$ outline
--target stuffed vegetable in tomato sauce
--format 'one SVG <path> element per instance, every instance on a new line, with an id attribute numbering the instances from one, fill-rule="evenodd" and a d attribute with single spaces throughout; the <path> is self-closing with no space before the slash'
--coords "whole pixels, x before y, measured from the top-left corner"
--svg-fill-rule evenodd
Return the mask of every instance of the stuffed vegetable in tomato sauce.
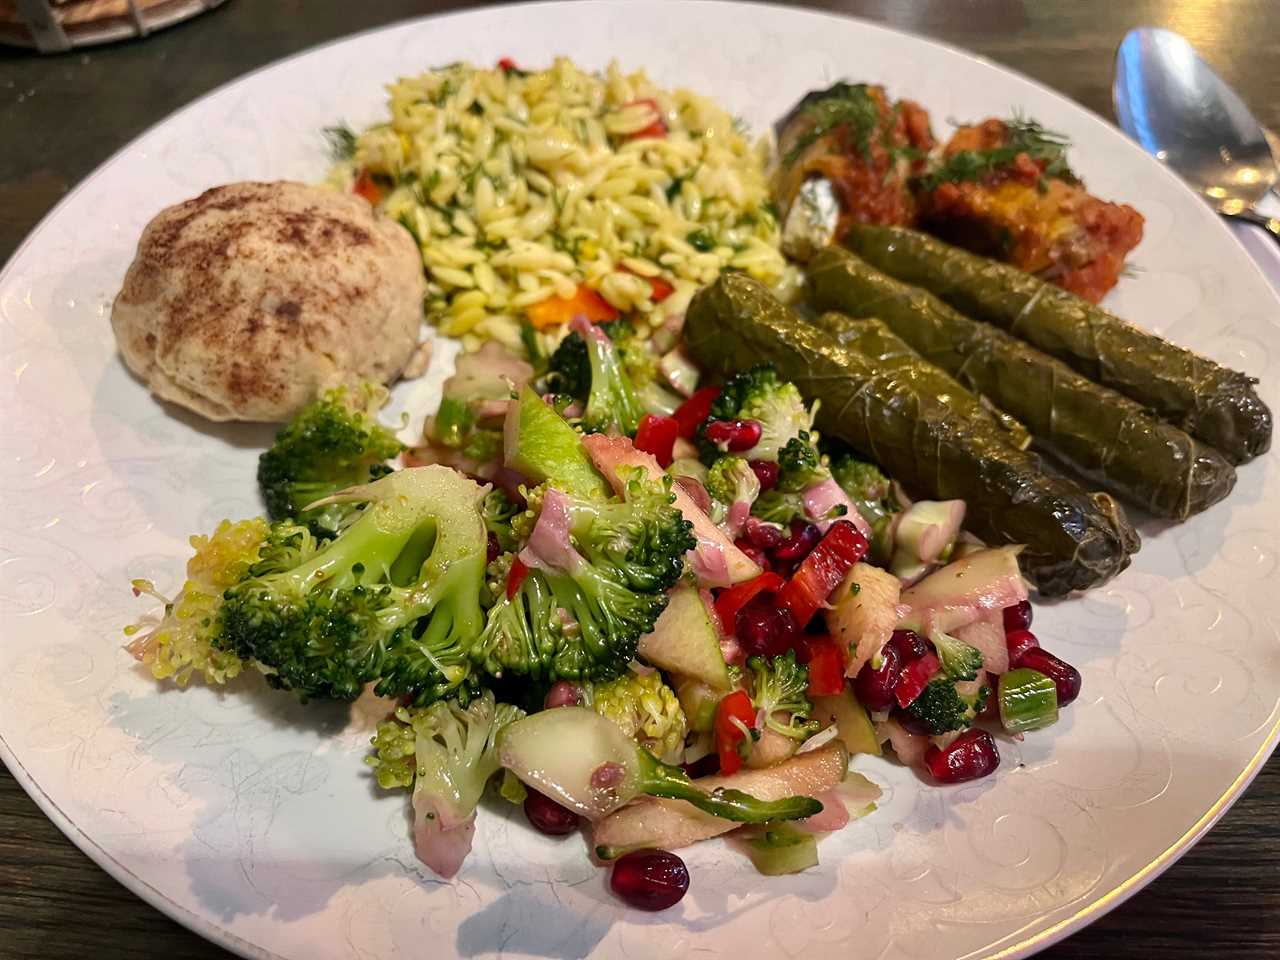
<path id="1" fill-rule="evenodd" d="M 919 227 L 952 243 L 1033 273 L 1095 304 L 1117 283 L 1127 254 L 1142 238 L 1144 218 L 1131 206 L 1104 201 L 1090 194 L 1068 164 L 1066 140 L 1029 119 L 989 119 L 959 128 L 944 147 L 939 161 L 915 181 Z"/>
<path id="2" fill-rule="evenodd" d="M 778 146 L 773 192 L 783 219 L 784 246 L 790 255 L 804 260 L 853 223 L 910 224 L 915 221 L 916 205 L 911 186 L 911 179 L 922 172 L 928 152 L 935 146 L 928 115 L 920 105 L 908 100 L 892 101 L 881 86 L 840 82 L 824 90 L 808 93 L 776 126 Z"/>

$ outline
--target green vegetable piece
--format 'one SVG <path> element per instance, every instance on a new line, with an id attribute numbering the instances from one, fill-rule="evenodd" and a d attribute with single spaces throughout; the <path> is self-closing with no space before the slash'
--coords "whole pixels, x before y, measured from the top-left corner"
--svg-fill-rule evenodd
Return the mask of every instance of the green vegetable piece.
<path id="1" fill-rule="evenodd" d="M 978 672 L 983 666 L 983 657 L 977 649 L 939 630 L 933 630 L 929 636 L 937 651 L 945 675 L 952 680 L 974 680 Z"/>
<path id="2" fill-rule="evenodd" d="M 855 225 L 843 240 L 855 254 L 896 279 L 926 288 L 963 313 L 1001 328 L 1066 363 L 1088 379 L 1115 390 L 1225 454 L 1232 463 L 1242 463 L 1270 449 L 1272 414 L 1254 390 L 1254 380 L 1165 340 L 1047 282 L 1009 266 L 970 253 L 915 231 L 897 227 Z"/>
<path id="3" fill-rule="evenodd" d="M 851 687 L 847 685 L 839 694 L 813 698 L 815 718 L 825 724 L 831 722 L 835 723 L 840 738 L 850 755 L 867 754 L 878 756 L 882 754 L 881 744 L 866 708 L 859 702 Z"/>
<path id="4" fill-rule="evenodd" d="M 771 824 L 766 826 L 755 835 L 744 840 L 745 849 L 753 864 L 760 873 L 766 876 L 776 876 L 797 873 L 818 864 L 816 836 L 785 824 Z"/>
<path id="5" fill-rule="evenodd" d="M 516 402 L 510 405 L 504 430 L 505 463 L 536 483 L 551 481 L 559 488 L 572 495 L 604 499 L 611 495 L 610 487 L 592 464 L 581 444 L 579 434 L 527 385 L 521 390 Z"/>
<path id="6" fill-rule="evenodd" d="M 809 719 L 813 711 L 813 705 L 807 695 L 809 678 L 807 666 L 797 662 L 794 650 L 789 650 L 785 654 L 768 659 L 756 656 L 747 659 L 748 687 L 754 707 L 762 713 L 764 726 L 783 736 L 803 741 L 816 732 L 819 726 L 818 721 Z"/>
<path id="7" fill-rule="evenodd" d="M 686 718 L 675 692 L 663 682 L 661 674 L 656 671 L 642 675 L 629 671 L 613 680 L 588 686 L 589 704 L 599 714 L 613 721 L 623 732 L 660 759 L 678 759 L 683 750 L 687 726 Z"/>
<path id="8" fill-rule="evenodd" d="M 1057 690 L 1053 680 L 1040 672 L 1027 668 L 1017 668 L 1007 672 L 998 679 L 998 704 L 1002 724 L 1009 733 L 1021 733 L 1049 726 L 1058 720 Z"/>
<path id="9" fill-rule="evenodd" d="M 680 768 L 662 763 L 628 737 L 614 723 L 585 707 L 563 707 L 540 712 L 504 727 L 497 740 L 500 763 L 527 784 L 591 820 L 599 820 L 641 795 L 683 800 L 711 815 L 735 822 L 754 823 L 798 819 L 815 815 L 822 810 L 822 804 L 813 798 L 794 796 L 775 801 L 763 801 L 735 789 L 719 788 L 709 792 L 699 789 Z"/>
<path id="10" fill-rule="evenodd" d="M 316 536 L 331 537 L 364 508 L 359 502 L 333 502 L 319 508 L 304 509 L 344 489 L 362 484 L 391 472 L 385 461 L 397 456 L 404 448 L 392 430 L 377 422 L 377 411 L 386 403 L 387 390 L 378 384 L 365 384 L 357 388 L 340 387 L 326 392 L 320 399 L 305 407 L 279 431 L 271 447 L 259 457 L 257 479 L 271 520 L 294 519 L 309 526 Z"/>
<path id="11" fill-rule="evenodd" d="M 689 729 L 695 733 L 706 733 L 712 730 L 717 707 L 724 694 L 724 690 L 718 690 L 699 680 L 689 677 L 685 677 L 676 682 L 675 689 L 689 724 Z"/>
<path id="12" fill-rule="evenodd" d="M 671 591 L 667 605 L 651 632 L 640 638 L 637 654 L 647 662 L 666 671 L 695 679 L 721 691 L 727 691 L 730 686 L 728 670 L 720 645 L 718 632 L 697 589 L 682 582 Z"/>
<path id="13" fill-rule="evenodd" d="M 990 693 L 989 687 L 984 684 L 974 692 L 962 694 L 954 681 L 944 678 L 931 681 L 907 709 L 915 720 L 926 727 L 930 735 L 939 735 L 971 726 L 978 713 L 985 709 Z"/>
<path id="14" fill-rule="evenodd" d="M 1085 477 L 1158 516 L 1182 520 L 1225 498 L 1234 486 L 1236 474 L 1225 457 L 1179 429 L 1156 418 L 1140 404 L 1075 372 L 1070 366 L 996 327 L 969 319 L 926 290 L 893 280 L 848 252 L 831 246 L 818 254 L 810 264 L 808 283 L 814 305 L 856 315 L 875 315 L 928 360 L 955 376 L 961 383 L 1027 424 L 1038 444 Z M 822 318 L 821 324 L 836 333 L 846 320 L 830 313 Z"/>
<path id="15" fill-rule="evenodd" d="M 367 683 L 376 681 L 379 695 L 409 697 L 421 705 L 446 696 L 470 696 L 474 649 L 485 623 L 480 601 L 484 580 L 487 534 L 479 508 L 485 488 L 448 468 L 436 465 L 400 470 L 364 486 L 346 490 L 336 499 L 365 505 L 359 515 L 332 540 L 317 542 L 303 526 L 276 523 L 246 577 L 227 589 L 216 619 L 214 644 L 269 668 L 267 682 L 307 698 L 355 699 Z"/>
<path id="16" fill-rule="evenodd" d="M 922 362 L 909 373 L 882 370 L 858 351 L 844 347 L 779 303 L 764 286 L 741 274 L 724 274 L 692 299 L 683 332 L 692 355 L 721 376 L 766 360 L 811 399 L 821 398 L 816 421 L 825 436 L 835 436 L 877 463 L 909 489 L 931 499 L 966 501 L 968 527 L 988 542 L 1027 544 L 1021 558 L 1024 571 L 1046 597 L 1100 584 L 1124 569 L 1140 541 L 1118 505 L 1104 494 L 1089 494 L 1069 480 L 1046 473 L 1035 455 L 1013 448 L 988 417 L 955 406 L 937 369 Z"/>

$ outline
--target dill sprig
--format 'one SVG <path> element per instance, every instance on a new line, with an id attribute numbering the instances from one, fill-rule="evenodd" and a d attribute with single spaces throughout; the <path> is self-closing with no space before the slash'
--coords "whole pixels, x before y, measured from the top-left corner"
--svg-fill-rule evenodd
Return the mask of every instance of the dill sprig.
<path id="1" fill-rule="evenodd" d="M 800 107 L 800 113 L 811 120 L 813 125 L 801 136 L 783 158 L 784 165 L 791 165 L 805 149 L 836 128 L 847 125 L 857 148 L 869 158 L 871 133 L 883 125 L 879 104 L 871 95 L 868 85 L 840 82 L 815 97 L 812 101 Z"/>
<path id="2" fill-rule="evenodd" d="M 344 124 L 323 128 L 323 134 L 329 145 L 330 155 L 335 162 L 339 162 L 352 159 L 356 149 L 357 137 L 353 130 Z"/>
<path id="3" fill-rule="evenodd" d="M 1038 187 L 1044 190 L 1045 180 L 1057 178 L 1072 182 L 1077 180 L 1067 161 L 1067 152 L 1070 142 L 1063 134 L 1048 130 L 1034 120 L 1016 115 L 1005 122 L 1007 133 L 1004 145 L 986 150 L 961 150 L 950 156 L 942 165 L 918 178 L 917 185 L 924 190 L 932 190 L 947 182 L 978 181 L 988 178 L 1014 162 L 1024 152 L 1032 161 L 1044 164 Z"/>

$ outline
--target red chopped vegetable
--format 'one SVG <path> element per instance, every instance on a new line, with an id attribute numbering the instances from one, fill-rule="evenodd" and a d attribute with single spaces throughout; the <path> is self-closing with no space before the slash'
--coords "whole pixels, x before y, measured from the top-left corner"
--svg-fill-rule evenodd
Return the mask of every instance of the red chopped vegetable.
<path id="1" fill-rule="evenodd" d="M 674 417 L 646 414 L 640 421 L 634 440 L 635 447 L 639 450 L 652 454 L 664 469 L 672 463 L 674 446 L 679 434 L 679 423 Z"/>
<path id="2" fill-rule="evenodd" d="M 509 72 L 517 70 L 518 68 L 514 60 L 509 57 L 504 57 L 498 60 L 497 65 L 499 69 L 505 72 Z"/>
<path id="3" fill-rule="evenodd" d="M 383 192 L 381 188 L 367 169 L 361 169 L 356 178 L 352 189 L 354 193 L 364 198 L 372 205 L 376 205 L 382 201 Z"/>
<path id="4" fill-rule="evenodd" d="M 578 315 L 582 315 L 592 323 L 608 322 L 617 319 L 618 311 L 596 291 L 584 284 L 579 284 L 572 297 L 553 296 L 532 305 L 526 309 L 526 315 L 535 329 L 543 330 L 565 324 Z"/>
<path id="5" fill-rule="evenodd" d="M 845 683 L 845 665 L 844 654 L 839 643 L 829 636 L 809 637 L 806 651 L 809 681 L 808 692 L 809 696 L 831 696 L 839 694 L 843 691 Z"/>
<path id="6" fill-rule="evenodd" d="M 738 771 L 742 766 L 744 745 L 749 748 L 747 731 L 754 723 L 756 712 L 749 695 L 744 690 L 737 690 L 723 698 L 718 704 L 714 722 L 715 738 L 721 774 L 730 775 Z"/>
<path id="7" fill-rule="evenodd" d="M 690 440 L 695 437 L 699 427 L 708 419 L 713 404 L 721 392 L 718 387 L 705 387 L 695 391 L 673 414 L 680 427 L 680 437 Z"/>
<path id="8" fill-rule="evenodd" d="M 924 656 L 905 665 L 902 669 L 894 694 L 900 707 L 906 708 L 919 696 L 934 675 L 940 670 L 941 665 L 937 655 L 931 652 Z"/>
<path id="9" fill-rule="evenodd" d="M 649 278 L 651 289 L 651 295 L 650 299 L 655 303 L 661 303 L 671 295 L 674 291 L 674 286 L 659 276 Z"/>
<path id="10" fill-rule="evenodd" d="M 644 128 L 630 135 L 627 139 L 658 138 L 666 138 L 668 131 L 661 114 L 661 109 L 656 100 L 652 98 L 642 98 L 631 102 L 625 106 L 646 105 L 652 109 L 655 115 L 655 120 Z"/>
<path id="11" fill-rule="evenodd" d="M 859 563 L 869 550 L 869 540 L 848 521 L 840 520 L 833 524 L 822 539 L 803 561 L 779 593 L 778 600 L 780 605 L 788 608 L 801 628 L 806 626 L 855 563 Z"/>
<path id="12" fill-rule="evenodd" d="M 776 592 L 784 586 L 784 580 L 776 573 L 766 572 L 750 580 L 742 582 L 722 590 L 713 604 L 725 632 L 733 632 L 738 611 L 757 595 L 763 591 Z"/>
<path id="13" fill-rule="evenodd" d="M 506 583 L 506 595 L 508 600 L 512 599 L 519 590 L 530 571 L 527 565 L 517 557 L 513 559 Z"/>

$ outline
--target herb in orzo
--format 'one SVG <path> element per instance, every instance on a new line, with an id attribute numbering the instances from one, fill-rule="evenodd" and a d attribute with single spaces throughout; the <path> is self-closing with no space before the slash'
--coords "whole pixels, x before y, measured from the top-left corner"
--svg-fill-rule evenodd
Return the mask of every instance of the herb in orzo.
<path id="1" fill-rule="evenodd" d="M 334 168 L 334 183 L 360 192 L 409 229 L 421 247 L 428 280 L 428 316 L 445 334 L 462 337 L 469 348 L 494 337 L 519 350 L 521 324 L 532 322 L 548 339 L 557 338 L 584 300 L 602 299 L 602 307 L 645 318 L 653 327 L 682 312 L 693 292 L 727 268 L 741 270 L 774 287 L 784 286 L 792 275 L 780 252 L 777 219 L 771 212 L 762 145 L 750 144 L 732 115 L 695 92 L 659 88 L 641 72 L 626 74 L 613 64 L 602 74 L 587 72 L 562 57 L 547 70 L 481 69 L 461 63 L 399 80 L 389 87 L 390 120 L 359 133 L 351 157 Z"/>

